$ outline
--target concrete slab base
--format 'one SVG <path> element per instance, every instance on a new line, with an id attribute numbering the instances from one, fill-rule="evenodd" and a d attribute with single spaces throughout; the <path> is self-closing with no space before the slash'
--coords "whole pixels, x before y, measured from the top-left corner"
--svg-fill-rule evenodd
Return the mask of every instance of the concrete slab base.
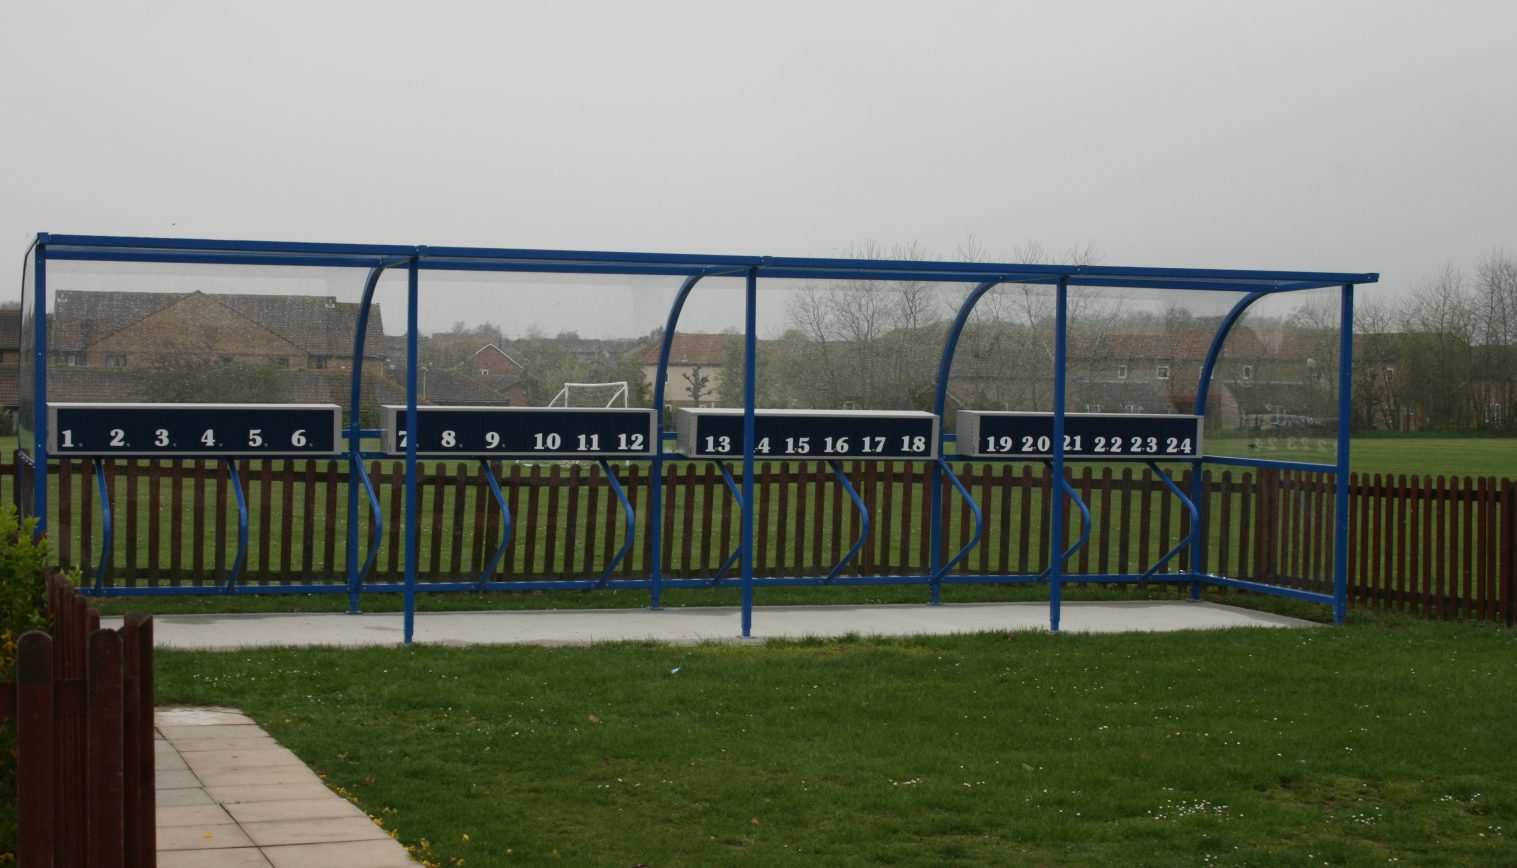
<path id="1" fill-rule="evenodd" d="M 415 615 L 413 642 L 431 644 L 585 644 L 620 641 L 654 641 L 680 644 L 743 640 L 739 607 L 685 607 L 662 609 L 566 610 L 424 613 Z M 1046 603 L 982 603 L 978 604 L 755 607 L 749 640 L 790 639 L 813 637 L 942 635 L 970 633 L 1048 631 L 1050 609 Z M 404 620 L 400 613 L 356 614 L 301 614 L 162 615 L 154 618 L 157 647 L 223 649 L 271 646 L 372 646 L 402 643 Z M 1245 627 L 1309 627 L 1311 621 L 1206 602 L 1171 601 L 1066 602 L 1062 607 L 1060 631 L 1072 633 L 1148 632 Z M 119 626 L 119 619 L 103 618 L 103 626 Z"/>

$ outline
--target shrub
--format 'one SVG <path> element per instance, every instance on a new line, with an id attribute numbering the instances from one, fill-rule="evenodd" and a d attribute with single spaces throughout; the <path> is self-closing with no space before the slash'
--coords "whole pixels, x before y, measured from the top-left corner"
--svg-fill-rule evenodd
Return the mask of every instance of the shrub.
<path id="1" fill-rule="evenodd" d="M 47 629 L 46 594 L 43 574 L 49 552 L 45 541 L 33 539 L 34 521 L 19 521 L 14 506 L 0 510 L 0 683 L 16 679 L 17 639 L 28 630 Z M 13 860 L 17 836 L 16 818 L 17 792 L 17 745 L 13 719 L 0 717 L 0 863 Z"/>

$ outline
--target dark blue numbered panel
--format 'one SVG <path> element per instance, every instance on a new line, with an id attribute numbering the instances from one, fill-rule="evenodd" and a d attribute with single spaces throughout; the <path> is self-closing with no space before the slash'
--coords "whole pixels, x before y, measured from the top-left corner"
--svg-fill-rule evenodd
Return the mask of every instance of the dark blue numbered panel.
<path id="1" fill-rule="evenodd" d="M 885 411 L 759 410 L 755 418 L 755 458 L 773 459 L 928 460 L 937 458 L 938 418 L 933 414 L 917 411 Z M 689 457 L 721 459 L 743 457 L 743 410 L 733 408 L 681 409 L 676 421 L 679 452 Z"/>
<path id="2" fill-rule="evenodd" d="M 651 457 L 658 445 L 655 414 L 650 408 L 557 408 L 426 406 L 417 408 L 419 436 L 415 444 L 418 456 L 460 455 L 529 458 Z M 387 405 L 383 407 L 384 452 L 403 456 L 407 452 L 406 407 Z"/>
<path id="3" fill-rule="evenodd" d="M 1202 455 L 1202 416 L 1176 414 L 1105 414 L 1069 413 L 1065 416 L 1064 453 L 1066 458 L 1082 460 L 1189 460 Z M 1013 459 L 1041 459 L 1053 456 L 1053 413 L 990 412 L 965 410 L 958 413 L 957 450 L 959 454 L 977 457 Z"/>
<path id="4" fill-rule="evenodd" d="M 125 456 L 129 457 L 334 455 L 343 452 L 339 431 L 341 410 L 337 405 L 241 404 L 146 404 L 60 403 L 49 405 L 49 452 L 57 456 Z"/>

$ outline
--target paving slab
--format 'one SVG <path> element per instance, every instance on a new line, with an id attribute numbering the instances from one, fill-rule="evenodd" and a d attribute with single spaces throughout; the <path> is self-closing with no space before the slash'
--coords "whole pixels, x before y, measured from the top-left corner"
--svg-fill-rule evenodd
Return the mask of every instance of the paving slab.
<path id="1" fill-rule="evenodd" d="M 415 864 L 401 845 L 353 804 L 331 791 L 292 752 L 280 746 L 247 717 L 234 709 L 166 709 L 157 710 L 155 755 L 159 768 L 157 786 L 157 864 L 163 868 L 264 868 L 317 865 L 322 868 L 408 866 Z M 180 749 L 180 745 L 192 745 L 199 750 Z"/>
<path id="2" fill-rule="evenodd" d="M 741 610 L 737 607 L 685 607 L 661 609 L 564 610 L 416 613 L 413 642 L 454 645 L 496 644 L 579 645 L 619 641 L 654 641 L 685 644 L 715 641 L 741 641 Z M 934 606 L 923 604 L 852 606 L 783 606 L 755 607 L 749 640 L 876 635 L 881 636 L 944 635 L 983 632 L 1035 632 L 1048 630 L 1049 608 L 1046 603 L 968 603 Z M 400 613 L 219 614 L 215 615 L 158 615 L 153 620 L 157 647 L 215 649 L 314 645 L 347 647 L 393 645 L 403 642 L 404 620 Z M 1159 601 L 1070 602 L 1062 605 L 1060 630 L 1071 633 L 1151 632 L 1242 627 L 1306 627 L 1311 622 L 1212 602 Z M 114 626 L 112 619 L 102 619 L 102 626 Z"/>

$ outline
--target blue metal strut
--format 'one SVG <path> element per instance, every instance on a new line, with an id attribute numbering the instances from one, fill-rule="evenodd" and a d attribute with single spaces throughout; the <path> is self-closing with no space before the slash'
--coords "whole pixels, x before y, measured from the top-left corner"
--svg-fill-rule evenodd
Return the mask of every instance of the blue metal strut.
<path id="1" fill-rule="evenodd" d="M 104 462 L 98 457 L 92 460 L 100 494 L 102 521 L 102 550 L 94 581 L 94 590 L 97 594 L 103 592 L 104 582 L 113 553 L 113 513 Z M 132 505 L 128 504 L 129 510 Z"/>
<path id="2" fill-rule="evenodd" d="M 870 532 L 870 516 L 866 506 L 842 469 L 840 462 L 833 458 L 828 463 L 835 477 L 853 501 L 859 512 L 861 518 L 859 535 L 853 546 L 835 565 L 824 580 L 824 584 L 829 584 L 838 577 L 846 566 L 862 548 Z"/>
<path id="3" fill-rule="evenodd" d="M 238 549 L 232 566 L 229 572 L 223 589 L 225 593 L 232 593 L 245 564 L 247 555 L 249 531 L 249 512 L 247 502 L 240 478 L 236 458 L 226 458 L 224 460 L 228 469 L 239 511 L 238 528 Z"/>
<path id="4" fill-rule="evenodd" d="M 713 460 L 712 462 L 720 471 L 724 481 L 738 503 L 741 511 L 746 511 L 747 507 L 741 489 L 724 464 L 720 461 Z M 723 562 L 713 577 L 711 583 L 714 587 L 738 561 L 741 555 L 741 546 L 739 545 Z"/>
<path id="5" fill-rule="evenodd" d="M 1078 540 L 1058 558 L 1057 563 L 1062 565 L 1088 543 L 1091 535 L 1092 525 L 1092 519 L 1090 510 L 1073 486 L 1066 479 L 1061 476 L 1059 481 L 1066 494 L 1076 503 L 1082 514 L 1082 533 Z M 1046 580 L 1051 576 L 1055 562 L 1051 561 L 1049 566 L 1040 574 L 1039 579 Z M 1051 462 L 1045 462 L 1046 466 Z"/>
<path id="6" fill-rule="evenodd" d="M 630 550 L 635 538 L 635 516 L 632 506 L 609 463 L 606 459 L 602 458 L 599 463 L 611 488 L 622 504 L 624 516 L 624 541 L 619 551 L 607 565 L 600 577 L 598 585 L 604 587 Z"/>
<path id="7" fill-rule="evenodd" d="M 947 461 L 940 456 L 937 461 L 941 471 L 961 495 L 974 517 L 974 532 L 968 542 L 945 564 L 934 571 L 931 578 L 933 589 L 932 601 L 934 605 L 939 603 L 938 589 L 944 576 L 956 566 L 981 540 L 983 532 L 983 517 L 982 512 L 970 493 L 952 470 Z"/>
<path id="8" fill-rule="evenodd" d="M 1191 531 L 1152 566 L 1140 575 L 1139 580 L 1147 579 L 1154 575 L 1182 550 L 1192 545 L 1200 529 L 1199 512 L 1195 504 L 1156 463 L 1151 461 L 1145 463 L 1182 502 L 1191 516 Z"/>
<path id="9" fill-rule="evenodd" d="M 376 490 L 360 458 L 355 457 L 352 462 L 353 473 L 361 483 L 370 504 L 372 517 L 370 550 L 362 566 L 357 570 L 349 584 L 349 593 L 353 600 L 352 611 L 356 611 L 356 596 L 360 591 L 377 558 L 383 533 L 383 517 Z M 354 516 L 354 537 L 356 540 L 356 508 L 350 514 Z"/>
<path id="10" fill-rule="evenodd" d="M 484 590 L 486 584 L 494 574 L 512 539 L 512 522 L 510 509 L 488 459 L 480 457 L 479 462 L 484 476 L 501 511 L 503 523 L 501 540 L 489 560 L 476 585 L 476 590 Z"/>

